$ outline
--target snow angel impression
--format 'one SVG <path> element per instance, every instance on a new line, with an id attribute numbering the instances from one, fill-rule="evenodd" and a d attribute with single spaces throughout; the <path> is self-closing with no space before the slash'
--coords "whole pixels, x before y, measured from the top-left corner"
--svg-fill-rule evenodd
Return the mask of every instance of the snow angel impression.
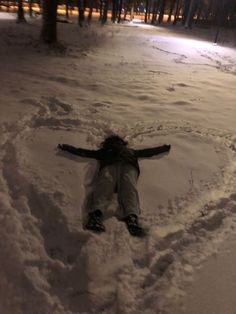
<path id="1" fill-rule="evenodd" d="M 139 199 L 137 187 L 137 183 L 140 171 L 138 159 L 150 157 L 170 151 L 171 145 L 165 145 L 151 148 L 139 149 L 132 149 L 124 139 L 117 135 L 113 135 L 108 137 L 101 143 L 100 148 L 96 150 L 92 150 L 81 148 L 77 148 L 73 146 L 65 144 L 59 144 L 58 148 L 78 156 L 96 159 L 100 165 L 97 180 L 92 195 L 92 206 L 88 211 L 87 222 L 85 226 L 87 229 L 99 232 L 105 232 L 105 227 L 103 223 L 103 218 L 110 203 L 114 193 L 117 193 L 117 198 L 124 222 L 126 223 L 127 228 L 131 235 L 136 236 L 142 236 L 144 232 L 142 227 L 139 223 L 138 216 L 140 212 Z"/>

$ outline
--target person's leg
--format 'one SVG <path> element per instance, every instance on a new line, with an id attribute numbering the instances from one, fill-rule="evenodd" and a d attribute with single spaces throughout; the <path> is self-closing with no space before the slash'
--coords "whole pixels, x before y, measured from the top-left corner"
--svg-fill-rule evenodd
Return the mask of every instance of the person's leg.
<path id="1" fill-rule="evenodd" d="M 118 185 L 118 199 L 120 206 L 123 210 L 124 220 L 131 235 L 140 237 L 145 235 L 143 228 L 139 225 L 138 216 L 140 212 L 139 199 L 137 188 L 138 172 L 132 165 L 126 164 L 121 163 L 117 170 L 118 181 L 117 179 Z"/>
<path id="2" fill-rule="evenodd" d="M 125 163 L 120 163 L 118 167 L 117 175 L 118 201 L 120 206 L 123 211 L 123 214 L 125 217 L 131 214 L 137 215 L 140 213 L 139 198 L 138 192 L 137 190 L 138 172 L 136 168 L 129 164 Z"/>
<path id="3" fill-rule="evenodd" d="M 105 167 L 99 172 L 96 184 L 93 193 L 92 198 L 92 205 L 89 210 L 88 219 L 86 226 L 87 229 L 99 232 L 105 232 L 105 227 L 102 222 L 103 214 L 107 208 L 112 198 L 114 191 L 116 183 L 116 169 L 114 165 L 110 165 L 112 166 Z"/>
<path id="4" fill-rule="evenodd" d="M 111 165 L 106 167 L 105 167 L 99 172 L 98 176 L 93 193 L 92 198 L 92 208 L 90 208 L 90 212 L 98 209 L 103 213 L 105 212 L 113 196 L 115 188 L 117 176 L 116 178 L 116 169 L 115 165 Z"/>

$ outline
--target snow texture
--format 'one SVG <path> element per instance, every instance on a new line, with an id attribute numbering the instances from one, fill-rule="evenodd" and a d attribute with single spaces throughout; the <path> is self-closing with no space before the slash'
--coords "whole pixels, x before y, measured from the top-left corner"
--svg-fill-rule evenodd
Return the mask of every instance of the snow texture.
<path id="1" fill-rule="evenodd" d="M 161 314 L 184 313 L 204 313 L 197 310 L 197 304 L 188 300 L 188 290 L 201 267 L 212 267 L 203 262 L 216 254 L 229 236 L 236 237 L 236 138 L 235 134 L 236 100 L 236 58 L 235 43 L 214 46 L 212 42 L 213 34 L 209 31 L 203 40 L 173 29 L 145 26 L 133 23 L 101 26 L 95 22 L 90 27 L 81 29 L 74 23 L 58 25 L 61 43 L 53 48 L 43 46 L 38 40 L 40 29 L 40 19 L 29 20 L 29 24 L 17 25 L 11 15 L 0 13 L 1 94 L 0 139 L 0 239 L 1 264 L 0 271 L 0 312 L 6 314 L 67 314 L 84 313 Z M 57 150 L 57 143 L 66 143 L 81 147 L 96 148 L 106 135 L 115 133 L 124 136 L 134 148 L 171 144 L 173 148 L 168 155 L 140 161 L 141 174 L 138 186 L 142 211 L 140 221 L 149 234 L 141 240 L 130 236 L 124 224 L 116 218 L 119 213 L 116 199 L 113 200 L 105 217 L 106 233 L 97 235 L 83 229 L 86 213 L 86 206 L 97 169 L 96 161 L 79 158 Z M 223 314 L 235 314 L 234 303 L 227 301 L 229 305 Z M 196 290 L 192 287 L 192 296 L 204 280 L 204 272 L 196 281 Z M 228 298 L 223 296 L 222 303 Z"/>

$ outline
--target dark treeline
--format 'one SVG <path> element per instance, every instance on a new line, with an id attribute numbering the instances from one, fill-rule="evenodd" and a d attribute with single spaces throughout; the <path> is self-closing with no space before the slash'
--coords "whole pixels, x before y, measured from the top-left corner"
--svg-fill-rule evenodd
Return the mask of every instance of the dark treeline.
<path id="1" fill-rule="evenodd" d="M 98 15 L 101 23 L 105 24 L 109 18 L 114 23 L 119 23 L 124 20 L 128 20 L 132 21 L 135 17 L 141 19 L 146 23 L 150 23 L 154 25 L 158 25 L 164 23 L 171 23 L 175 25 L 180 22 L 185 28 L 190 28 L 196 25 L 214 25 L 232 27 L 236 27 L 236 0 L 34 0 L 27 1 L 21 0 L 12 1 L 0 0 L 0 9 L 6 11 L 17 10 L 17 22 L 26 22 L 24 15 L 25 10 L 32 17 L 37 14 L 42 14 L 43 18 L 43 23 L 41 35 L 44 41 L 49 43 L 56 41 L 56 27 L 57 21 L 61 21 L 67 22 L 71 16 L 77 14 L 78 18 L 78 23 L 81 27 L 87 24 L 91 23 L 94 14 Z M 64 15 L 64 20 L 58 19 L 58 15 Z"/>

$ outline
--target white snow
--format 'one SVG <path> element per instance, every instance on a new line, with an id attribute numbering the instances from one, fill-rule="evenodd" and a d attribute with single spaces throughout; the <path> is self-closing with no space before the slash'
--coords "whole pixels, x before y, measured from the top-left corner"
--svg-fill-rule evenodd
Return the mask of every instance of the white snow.
<path id="1" fill-rule="evenodd" d="M 205 30 L 205 36 L 199 31 L 185 33 L 178 29 L 154 27 L 135 23 L 100 26 L 95 20 L 90 27 L 81 29 L 74 23 L 57 25 L 60 44 L 52 49 L 45 47 L 39 42 L 40 20 L 35 18 L 25 25 L 16 24 L 11 15 L 0 13 L 0 71 L 1 75 L 0 158 L 0 253 L 0 312 L 6 314 L 118 313 L 147 314 L 200 313 L 235 314 L 235 308 L 235 271 L 230 260 L 235 259 L 234 252 L 236 233 L 236 138 L 235 134 L 236 102 L 236 56 L 235 43 L 230 36 L 222 31 L 220 45 L 213 46 L 214 32 Z M 124 224 L 117 219 L 118 209 L 115 197 L 108 211 L 105 221 L 107 232 L 99 236 L 83 229 L 86 206 L 97 169 L 97 162 L 72 156 L 56 149 L 58 143 L 68 143 L 79 147 L 96 148 L 106 135 L 117 133 L 127 139 L 132 147 L 150 147 L 166 143 L 172 145 L 171 152 L 166 155 L 140 161 L 141 174 L 138 186 L 142 211 L 140 220 L 149 233 L 142 239 L 131 238 Z M 230 237 L 226 255 L 220 252 Z M 221 271 L 223 280 L 212 281 Z M 219 298 L 219 284 L 224 292 Z"/>

